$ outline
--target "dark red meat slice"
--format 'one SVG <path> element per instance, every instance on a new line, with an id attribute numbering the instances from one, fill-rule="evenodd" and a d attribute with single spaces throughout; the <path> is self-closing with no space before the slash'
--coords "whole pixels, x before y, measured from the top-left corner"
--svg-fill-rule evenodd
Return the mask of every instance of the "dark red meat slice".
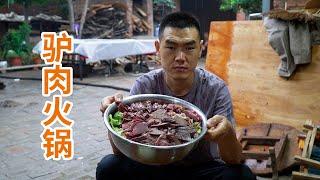
<path id="1" fill-rule="evenodd" d="M 161 101 L 154 102 L 148 101 L 142 101 L 144 102 L 139 102 L 128 105 L 122 104 L 121 102 L 117 102 L 118 110 L 123 113 L 122 127 L 125 137 L 132 140 L 140 143 L 152 145 L 163 146 L 175 145 L 190 141 L 197 136 L 195 129 L 192 125 L 192 121 L 200 121 L 200 116 L 194 111 L 186 109 L 183 106 L 175 104 L 167 104 Z M 186 117 L 180 113 L 184 112 L 187 117 Z"/>
<path id="2" fill-rule="evenodd" d="M 140 122 L 138 123 L 133 127 L 132 134 L 134 136 L 142 134 L 148 131 L 149 129 L 147 123 L 143 122 Z"/>
<path id="3" fill-rule="evenodd" d="M 183 112 L 190 118 L 196 121 L 200 121 L 200 118 L 197 113 L 191 110 L 187 110 Z"/>

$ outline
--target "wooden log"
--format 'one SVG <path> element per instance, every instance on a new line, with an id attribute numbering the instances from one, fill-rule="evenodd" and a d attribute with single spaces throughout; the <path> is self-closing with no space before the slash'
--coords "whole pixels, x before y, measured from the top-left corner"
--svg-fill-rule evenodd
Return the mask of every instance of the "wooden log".
<path id="1" fill-rule="evenodd" d="M 132 15 L 132 18 L 133 22 L 137 24 L 138 23 L 141 21 L 140 18 L 136 17 L 138 16 Z"/>
<path id="2" fill-rule="evenodd" d="M 142 23 L 146 28 L 151 29 L 151 26 L 144 20 L 142 20 Z"/>
<path id="3" fill-rule="evenodd" d="M 108 5 L 101 5 L 98 7 L 92 9 L 89 11 L 93 11 L 96 12 L 100 10 L 106 9 L 112 7 L 112 5 L 110 4 Z"/>
<path id="4" fill-rule="evenodd" d="M 83 37 L 86 38 L 123 38 L 128 37 L 128 25 L 126 13 L 126 5 L 120 3 L 116 3 L 112 4 L 99 4 L 92 6 L 88 11 L 86 21 L 84 25 L 83 32 Z"/>
<path id="5" fill-rule="evenodd" d="M 137 7 L 135 7 L 135 8 L 139 14 L 143 17 L 147 17 L 147 14 L 141 9 Z"/>

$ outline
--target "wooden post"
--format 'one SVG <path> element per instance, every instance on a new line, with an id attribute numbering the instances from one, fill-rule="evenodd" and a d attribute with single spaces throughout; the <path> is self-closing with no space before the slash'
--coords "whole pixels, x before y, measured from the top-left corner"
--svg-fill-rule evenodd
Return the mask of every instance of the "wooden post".
<path id="1" fill-rule="evenodd" d="M 299 156 L 295 155 L 297 156 L 294 156 L 294 159 L 300 163 L 306 165 L 311 166 L 315 168 L 320 169 L 320 162 L 318 161 L 307 158 L 306 158 Z"/>
<path id="2" fill-rule="evenodd" d="M 151 0 L 146 0 L 147 14 L 147 19 L 148 25 L 152 28 L 148 29 L 148 35 L 151 36 L 153 35 L 154 30 L 153 15 L 153 1 Z"/>
<path id="3" fill-rule="evenodd" d="M 276 158 L 275 151 L 276 150 L 272 147 L 270 147 L 269 150 L 269 152 L 271 160 L 272 174 L 273 172 L 272 178 L 273 180 L 277 180 L 278 178 L 278 170 Z"/>
<path id="4" fill-rule="evenodd" d="M 308 155 L 309 157 L 307 158 L 310 158 L 312 151 L 315 139 L 317 132 L 317 127 L 313 127 L 312 133 L 311 134 L 311 138 L 309 144 L 308 151 Z"/>
<path id="5" fill-rule="evenodd" d="M 132 37 L 133 35 L 133 24 L 132 20 L 133 8 L 133 1 L 131 0 L 127 0 L 126 3 L 126 4 L 128 8 L 126 14 L 128 25 L 129 23 L 128 29 L 128 33 L 129 37 Z"/>

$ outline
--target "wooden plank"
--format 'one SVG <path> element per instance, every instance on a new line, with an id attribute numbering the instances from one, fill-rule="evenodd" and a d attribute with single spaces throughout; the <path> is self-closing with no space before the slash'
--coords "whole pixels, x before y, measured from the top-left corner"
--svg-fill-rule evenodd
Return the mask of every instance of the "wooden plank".
<path id="1" fill-rule="evenodd" d="M 248 141 L 246 140 L 241 142 L 242 147 L 243 151 L 246 147 L 248 143 Z"/>
<path id="2" fill-rule="evenodd" d="M 293 157 L 296 155 L 301 155 L 301 151 L 298 146 L 297 136 L 302 133 L 292 127 L 280 124 L 273 123 L 269 132 L 269 136 L 274 137 L 282 137 L 287 134 L 288 136 L 288 140 L 284 148 L 284 153 L 283 151 L 281 161 L 278 165 L 278 171 L 283 171 L 281 170 L 287 169 L 296 164 L 296 162 Z M 253 124 L 242 129 L 238 129 L 239 135 L 240 133 L 239 140 L 242 134 L 246 131 L 247 136 L 264 136 L 269 126 L 269 123 L 256 123 L 258 124 Z M 268 159 L 264 160 L 253 163 L 250 160 L 245 162 L 248 165 L 253 168 L 251 169 L 255 174 L 264 176 L 272 174 L 272 169 L 267 167 L 271 167 L 271 161 Z M 245 150 L 254 151 L 261 151 L 265 150 L 263 146 L 256 145 L 252 146 L 248 145 Z M 275 149 L 276 153 L 279 151 L 276 143 Z M 268 152 L 268 147 L 265 151 Z"/>
<path id="3" fill-rule="evenodd" d="M 305 141 L 305 145 L 303 149 L 302 155 L 302 157 L 307 158 L 309 158 L 310 157 L 308 153 L 309 151 L 308 150 L 309 146 L 309 142 L 311 138 L 312 132 L 310 131 L 308 131 L 306 140 Z"/>
<path id="4" fill-rule="evenodd" d="M 307 136 L 305 140 L 304 146 L 302 154 L 302 157 L 307 158 L 308 158 L 311 156 L 307 153 L 310 151 L 308 151 L 310 139 L 311 139 L 312 131 L 308 131 Z M 300 171 L 306 173 L 307 171 L 306 167 L 303 165 L 300 166 Z"/>
<path id="5" fill-rule="evenodd" d="M 271 123 L 268 123 L 265 134 L 265 136 L 268 136 L 270 132 L 272 125 Z"/>
<path id="6" fill-rule="evenodd" d="M 274 146 L 276 142 L 280 140 L 280 137 L 276 137 L 262 136 L 243 136 L 240 141 L 240 142 L 247 141 L 247 145 L 259 145 L 270 146 Z"/>
<path id="7" fill-rule="evenodd" d="M 305 128 L 311 130 L 313 129 L 313 124 L 311 120 L 306 120 L 303 126 Z"/>
<path id="8" fill-rule="evenodd" d="M 267 141 L 278 141 L 282 138 L 281 137 L 277 137 L 271 136 L 273 137 L 269 136 L 244 136 L 243 135 L 242 140 L 252 140 Z"/>
<path id="9" fill-rule="evenodd" d="M 320 178 L 320 176 L 318 175 L 304 173 L 293 171 L 292 174 L 292 179 L 295 180 L 319 180 Z"/>
<path id="10" fill-rule="evenodd" d="M 312 151 L 315 139 L 317 132 L 317 127 L 314 127 L 312 131 L 311 138 L 309 142 L 308 153 L 307 159 L 308 158 L 310 158 Z"/>
<path id="11" fill-rule="evenodd" d="M 278 165 L 278 167 L 281 163 L 282 159 L 286 146 L 288 139 L 288 135 L 286 134 L 285 136 L 280 139 L 281 140 L 277 142 L 274 147 L 275 149 L 276 160 Z M 272 164 L 271 160 L 268 160 L 267 165 L 267 166 L 271 166 Z"/>
<path id="12" fill-rule="evenodd" d="M 277 166 L 278 166 L 276 158 L 275 150 L 272 146 L 270 149 L 269 147 L 269 152 L 271 161 L 272 175 L 273 173 L 272 178 L 273 180 L 277 180 L 278 178 L 278 170 Z"/>
<path id="13" fill-rule="evenodd" d="M 247 159 L 260 159 L 258 160 L 268 159 L 269 157 L 269 152 L 261 152 L 255 151 L 257 152 L 244 150 L 243 152 L 242 150 L 242 155 Z"/>
<path id="14" fill-rule="evenodd" d="M 312 50 L 312 61 L 309 65 L 299 66 L 296 72 L 289 80 L 279 77 L 277 70 L 280 63 L 280 58 L 268 43 L 268 35 L 263 25 L 263 21 L 223 21 L 221 22 L 211 22 L 208 45 L 208 50 L 206 62 L 206 69 L 214 73 L 226 81 L 232 97 L 235 117 L 238 127 L 242 127 L 257 123 L 274 123 L 281 122 L 282 124 L 289 125 L 301 130 L 306 119 L 312 119 L 315 124 L 320 124 L 320 103 L 320 78 L 319 74 L 320 70 L 320 46 L 314 46 Z"/>
<path id="15" fill-rule="evenodd" d="M 320 132 L 320 127 L 315 125 L 314 126 L 311 120 L 306 120 L 303 126 L 305 129 L 310 130 L 314 130 L 312 129 L 316 126 L 317 127 L 317 131 Z"/>
<path id="16" fill-rule="evenodd" d="M 14 70 L 27 69 L 37 67 L 45 67 L 50 66 L 52 65 L 44 64 L 34 64 L 32 65 L 27 65 L 19 66 L 15 66 L 4 68 L 0 68 L 0 71 L 7 71 Z"/>
<path id="17" fill-rule="evenodd" d="M 281 163 L 280 162 L 284 151 L 285 150 L 288 139 L 288 135 L 286 134 L 283 138 L 282 137 L 278 143 L 276 143 L 275 147 L 277 162 Z"/>
<path id="18" fill-rule="evenodd" d="M 301 164 L 302 164 L 313 167 L 319 169 L 320 169 L 320 162 L 312 159 L 306 158 L 296 155 L 295 157 L 294 155 L 294 159 L 300 163 Z"/>

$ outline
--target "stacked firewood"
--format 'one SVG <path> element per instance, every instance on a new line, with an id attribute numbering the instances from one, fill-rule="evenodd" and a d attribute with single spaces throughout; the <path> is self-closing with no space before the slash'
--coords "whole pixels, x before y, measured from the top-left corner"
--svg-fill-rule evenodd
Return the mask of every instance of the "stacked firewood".
<path id="1" fill-rule="evenodd" d="M 87 15 L 82 34 L 82 38 L 95 38 L 102 39 L 129 38 L 129 24 L 127 20 L 127 16 L 126 14 L 128 9 L 126 5 L 121 3 L 114 3 L 112 4 L 95 4 L 91 6 L 88 10 Z M 152 28 L 150 26 L 147 22 L 147 14 L 140 8 L 135 6 L 133 9 L 132 18 L 132 22 L 133 34 L 136 35 L 147 34 L 148 30 Z"/>
<path id="2" fill-rule="evenodd" d="M 92 5 L 88 11 L 82 34 L 83 38 L 96 38 L 100 39 L 121 38 L 129 38 L 128 32 L 129 26 L 127 21 L 126 14 L 127 9 L 126 5 L 119 3 L 115 3 L 113 4 L 98 4 Z"/>
<path id="3" fill-rule="evenodd" d="M 147 14 L 140 8 L 136 6 L 134 6 L 133 11 L 132 19 L 133 25 L 133 33 L 138 35 L 141 34 L 147 34 L 148 30 L 152 28 L 150 26 L 147 22 Z"/>

